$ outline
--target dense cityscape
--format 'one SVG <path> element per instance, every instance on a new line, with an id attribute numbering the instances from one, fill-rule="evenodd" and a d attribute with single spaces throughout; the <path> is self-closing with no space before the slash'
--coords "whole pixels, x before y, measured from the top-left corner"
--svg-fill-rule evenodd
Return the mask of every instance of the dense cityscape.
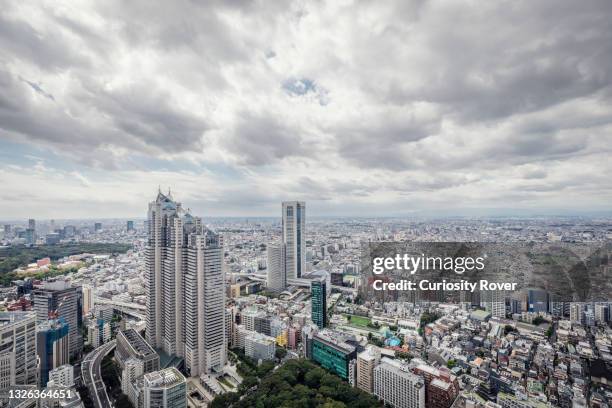
<path id="1" fill-rule="evenodd" d="M 87 407 L 346 407 L 350 406 L 431 407 L 610 407 L 612 399 L 612 350 L 611 302 L 554 302 L 546 291 L 534 288 L 521 295 L 490 299 L 472 299 L 456 303 L 424 299 L 377 301 L 364 295 L 361 254 L 363 242 L 518 242 L 609 243 L 612 239 L 612 220 L 582 217 L 405 219 L 387 218 L 307 218 L 305 201 L 279 202 L 279 218 L 201 218 L 187 210 L 172 194 L 159 192 L 148 207 L 147 218 L 130 220 L 35 220 L 4 222 L 0 264 L 9 279 L 2 288 L 0 379 L 2 406 Z M 607 277 L 612 273 L 608 252 L 600 268 Z"/>

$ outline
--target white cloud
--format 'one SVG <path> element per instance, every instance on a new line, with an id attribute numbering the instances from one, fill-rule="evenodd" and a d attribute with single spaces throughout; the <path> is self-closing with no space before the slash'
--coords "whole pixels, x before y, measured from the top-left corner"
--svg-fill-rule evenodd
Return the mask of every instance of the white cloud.
<path id="1" fill-rule="evenodd" d="M 385 214 L 472 208 L 526 208 L 583 210 L 607 208 L 611 192 L 608 158 L 612 144 L 612 27 L 612 9 L 606 0 L 585 3 L 552 1 L 501 3 L 423 1 L 386 3 L 210 2 L 200 5 L 186 0 L 151 8 L 148 1 L 119 2 L 6 2 L 0 15 L 0 141 L 24 146 L 32 152 L 15 152 L 17 163 L 46 149 L 63 163 L 41 162 L 45 169 L 17 169 L 8 162 L 0 167 L 7 198 L 0 201 L 3 217 L 93 215 L 102 209 L 116 216 L 142 214 L 157 185 L 171 185 L 184 204 L 212 214 L 276 214 L 279 200 L 294 198 L 307 199 L 319 213 Z M 30 204 L 20 206 L 12 197 L 30 197 Z"/>

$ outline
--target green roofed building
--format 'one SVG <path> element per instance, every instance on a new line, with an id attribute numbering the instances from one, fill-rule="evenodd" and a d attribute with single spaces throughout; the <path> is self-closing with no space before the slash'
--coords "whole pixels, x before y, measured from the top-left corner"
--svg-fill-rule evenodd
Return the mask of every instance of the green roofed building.
<path id="1" fill-rule="evenodd" d="M 356 348 L 345 342 L 343 338 L 338 334 L 328 330 L 317 332 L 313 337 L 312 344 L 312 360 L 318 363 L 324 368 L 345 380 L 349 380 L 350 376 L 350 364 L 352 360 L 356 359 Z"/>

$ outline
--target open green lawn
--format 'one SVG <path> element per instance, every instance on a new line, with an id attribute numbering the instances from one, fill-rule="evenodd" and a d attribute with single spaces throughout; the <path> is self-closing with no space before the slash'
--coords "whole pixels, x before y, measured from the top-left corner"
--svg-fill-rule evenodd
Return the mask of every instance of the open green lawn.
<path id="1" fill-rule="evenodd" d="M 345 317 L 351 316 L 350 320 L 350 324 L 353 325 L 361 327 L 367 328 L 369 323 L 370 323 L 370 319 L 366 317 L 354 315 L 350 315 L 346 314 Z"/>

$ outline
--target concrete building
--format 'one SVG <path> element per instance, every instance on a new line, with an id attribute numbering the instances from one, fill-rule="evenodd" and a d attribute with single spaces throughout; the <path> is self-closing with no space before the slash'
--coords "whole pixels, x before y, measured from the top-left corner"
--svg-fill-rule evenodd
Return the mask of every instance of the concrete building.
<path id="1" fill-rule="evenodd" d="M 115 356 L 122 371 L 125 367 L 126 361 L 131 358 L 143 361 L 143 372 L 146 373 L 159 370 L 160 366 L 160 359 L 158 354 L 142 337 L 138 332 L 133 329 L 129 329 L 118 332 L 116 338 L 117 342 Z"/>
<path id="2" fill-rule="evenodd" d="M 81 287 L 83 300 L 82 305 L 82 315 L 85 316 L 92 312 L 94 308 L 95 303 L 94 299 L 95 291 L 93 287 L 89 285 L 84 285 Z"/>
<path id="3" fill-rule="evenodd" d="M 285 290 L 287 285 L 287 278 L 285 262 L 285 246 L 281 243 L 268 243 L 267 248 L 267 284 L 268 290 L 275 292 L 281 292 Z"/>
<path id="4" fill-rule="evenodd" d="M 357 355 L 357 381 L 356 383 L 357 387 L 369 393 L 373 393 L 374 377 L 374 369 L 380 362 L 381 355 L 378 347 L 371 345 L 365 350 Z"/>
<path id="5" fill-rule="evenodd" d="M 138 407 L 140 400 L 139 396 L 140 390 L 137 386 L 137 381 L 145 374 L 143 360 L 131 357 L 124 361 L 124 367 L 122 371 L 121 384 L 122 393 L 126 395 L 134 407 Z"/>
<path id="6" fill-rule="evenodd" d="M 585 318 L 584 313 L 586 310 L 586 305 L 583 303 L 571 303 L 570 306 L 570 321 L 575 322 L 582 324 L 585 324 Z"/>
<path id="7" fill-rule="evenodd" d="M 170 194 L 165 195 L 160 192 L 155 200 L 149 204 L 146 268 L 147 309 L 146 316 L 146 338 L 152 347 L 161 349 L 168 354 L 184 358 L 187 371 L 193 376 L 213 372 L 220 372 L 226 361 L 227 339 L 225 333 L 225 284 L 223 268 L 223 244 L 220 236 L 202 225 L 202 219 L 193 216 L 182 208 L 181 204 L 173 200 Z"/>
<path id="8" fill-rule="evenodd" d="M 599 324 L 605 324 L 610 321 L 610 305 L 608 304 L 596 304 L 594 308 L 594 315 L 595 321 Z"/>
<path id="9" fill-rule="evenodd" d="M 449 370 L 445 367 L 439 369 L 426 364 L 420 364 L 412 371 L 416 374 L 424 378 L 426 390 L 426 402 L 428 408 L 450 408 L 460 391 L 459 384 L 456 376 L 452 375 Z"/>
<path id="10" fill-rule="evenodd" d="M 34 308 L 39 323 L 43 323 L 50 319 L 62 318 L 69 327 L 70 341 L 70 357 L 75 358 L 80 356 L 82 352 L 82 295 L 80 287 L 72 287 L 68 281 L 52 281 L 50 282 L 44 282 L 42 286 L 33 290 Z"/>
<path id="11" fill-rule="evenodd" d="M 74 377 L 74 367 L 69 364 L 64 364 L 49 371 L 49 381 L 53 381 L 53 384 L 69 388 L 75 386 Z"/>
<path id="12" fill-rule="evenodd" d="M 104 319 L 99 318 L 90 322 L 88 326 L 88 340 L 90 345 L 95 348 L 99 347 L 107 342 L 111 340 L 111 331 L 110 322 L 105 321 Z"/>
<path id="13" fill-rule="evenodd" d="M 263 334 L 255 332 L 252 332 L 245 337 L 245 355 L 256 360 L 273 360 L 275 357 L 276 345 L 276 341 L 274 337 L 267 336 Z"/>
<path id="14" fill-rule="evenodd" d="M 282 241 L 286 250 L 285 263 L 286 273 L 287 279 L 292 279 L 301 278 L 303 273 L 305 273 L 305 240 L 304 236 L 305 232 L 305 202 L 296 201 L 282 202 Z"/>
<path id="15" fill-rule="evenodd" d="M 35 385 L 37 376 L 36 337 L 36 317 L 35 313 L 29 312 L 0 312 L 0 391 L 5 390 L 10 386 L 27 385 Z"/>
<path id="16" fill-rule="evenodd" d="M 110 323 L 112 321 L 114 314 L 114 309 L 112 305 L 106 304 L 99 304 L 94 306 L 93 310 L 93 314 L 94 318 L 103 320 Z"/>
<path id="17" fill-rule="evenodd" d="M 385 403 L 395 408 L 425 408 L 425 386 L 423 378 L 410 372 L 409 367 L 396 360 L 392 360 L 386 357 L 383 357 L 380 364 L 374 370 L 374 395 Z"/>
<path id="18" fill-rule="evenodd" d="M 150 373 L 144 375 L 144 408 L 185 408 L 187 405 L 187 390 L 185 377 L 175 368 L 169 368 Z"/>

